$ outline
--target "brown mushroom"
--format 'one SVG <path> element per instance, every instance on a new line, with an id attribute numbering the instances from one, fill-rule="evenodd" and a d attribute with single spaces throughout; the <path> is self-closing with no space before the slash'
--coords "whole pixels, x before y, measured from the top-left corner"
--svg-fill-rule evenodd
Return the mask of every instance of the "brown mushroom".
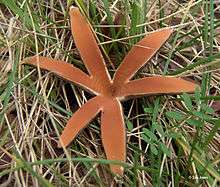
<path id="1" fill-rule="evenodd" d="M 33 65 L 52 72 L 80 86 L 96 95 L 80 108 L 73 115 L 68 121 L 66 126 L 60 138 L 59 146 L 64 147 L 68 146 L 78 133 L 82 129 L 87 126 L 90 121 L 101 111 L 101 136 L 107 159 L 111 160 L 126 161 L 126 133 L 122 108 L 120 101 L 134 96 L 158 94 L 175 94 L 185 92 L 193 92 L 197 84 L 178 78 L 163 76 L 156 76 L 148 77 L 136 80 L 131 80 L 135 73 L 151 58 L 170 36 L 173 30 L 169 28 L 154 32 L 146 36 L 134 46 L 126 56 L 116 72 L 113 79 L 111 79 L 108 72 L 101 53 L 89 23 L 84 16 L 82 16 L 78 8 L 71 7 L 70 12 L 71 28 L 75 43 L 79 51 L 89 73 L 89 75 L 69 64 L 65 62 L 44 57 L 36 56 L 28 58 L 24 61 L 27 64 Z M 112 172 L 122 175 L 123 173 L 123 168 L 117 165 L 110 165 Z"/>

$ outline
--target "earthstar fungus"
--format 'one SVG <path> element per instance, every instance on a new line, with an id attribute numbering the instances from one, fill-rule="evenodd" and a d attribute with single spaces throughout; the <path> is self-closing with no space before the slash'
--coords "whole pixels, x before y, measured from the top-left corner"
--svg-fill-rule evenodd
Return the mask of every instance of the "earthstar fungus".
<path id="1" fill-rule="evenodd" d="M 146 36 L 135 45 L 132 48 L 116 71 L 113 79 L 111 79 L 105 64 L 101 53 L 89 23 L 84 16 L 82 16 L 78 8 L 72 7 L 70 9 L 71 30 L 74 38 L 75 44 L 79 51 L 82 59 L 89 73 L 89 75 L 74 66 L 63 61 L 51 59 L 46 57 L 36 56 L 27 58 L 24 63 L 33 65 L 52 72 L 61 77 L 72 82 L 77 85 L 96 95 L 75 112 L 72 117 L 68 120 L 67 124 L 61 135 L 58 147 L 65 147 L 70 144 L 72 140 L 76 137 L 80 130 L 87 126 L 89 122 L 97 116 L 97 114 L 101 112 L 101 137 L 107 159 L 111 160 L 126 161 L 126 133 L 122 108 L 120 101 L 136 96 L 159 94 L 175 94 L 185 92 L 192 92 L 195 90 L 196 84 L 190 82 L 179 78 L 164 76 L 157 76 L 147 77 L 135 80 L 130 80 L 139 69 L 151 58 L 170 36 L 172 32 L 170 28 L 157 31 Z M 124 169 L 117 165 L 110 165 L 112 172 L 122 175 Z"/>

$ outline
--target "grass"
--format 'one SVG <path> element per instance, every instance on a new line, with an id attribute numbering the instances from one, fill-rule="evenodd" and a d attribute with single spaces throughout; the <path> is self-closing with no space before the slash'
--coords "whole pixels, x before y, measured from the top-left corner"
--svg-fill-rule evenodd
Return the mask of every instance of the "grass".
<path id="1" fill-rule="evenodd" d="M 114 185 L 141 186 L 220 186 L 220 126 L 219 113 L 220 103 L 219 86 L 220 76 L 219 72 L 220 52 L 219 34 L 220 20 L 219 3 L 213 0 L 185 1 L 162 1 L 140 0 L 104 1 L 62 0 L 47 1 L 1 0 L 0 5 L 0 126 L 0 183 L 4 186 L 77 186 L 81 185 L 106 186 Z M 147 33 L 165 27 L 173 27 L 175 31 L 172 36 L 151 61 L 136 75 L 164 74 L 184 77 L 201 85 L 201 90 L 197 90 L 194 94 L 184 94 L 177 96 L 152 96 L 133 100 L 123 103 L 127 129 L 127 163 L 106 160 L 101 143 L 98 121 L 93 121 L 91 125 L 79 134 L 77 138 L 66 150 L 56 148 L 58 137 L 70 115 L 91 96 L 79 88 L 72 85 L 47 72 L 34 69 L 20 64 L 24 58 L 38 53 L 45 56 L 49 56 L 67 61 L 84 70 L 85 68 L 76 49 L 70 32 L 68 10 L 69 5 L 76 5 L 88 17 L 96 33 L 110 72 L 112 75 L 130 48 Z M 125 175 L 121 177 L 112 175 L 108 166 L 109 162 L 125 167 Z"/>

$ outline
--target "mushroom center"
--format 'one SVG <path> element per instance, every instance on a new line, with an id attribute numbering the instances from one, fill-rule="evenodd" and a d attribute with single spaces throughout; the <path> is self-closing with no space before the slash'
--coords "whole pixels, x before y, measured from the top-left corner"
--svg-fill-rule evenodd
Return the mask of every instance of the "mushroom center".
<path id="1" fill-rule="evenodd" d="M 117 93 L 117 88 L 115 86 L 111 86 L 111 93 L 112 97 L 116 97 Z"/>
<path id="2" fill-rule="evenodd" d="M 118 93 L 118 91 L 117 87 L 116 87 L 112 85 L 110 85 L 106 94 L 106 96 L 111 97 L 116 97 Z"/>

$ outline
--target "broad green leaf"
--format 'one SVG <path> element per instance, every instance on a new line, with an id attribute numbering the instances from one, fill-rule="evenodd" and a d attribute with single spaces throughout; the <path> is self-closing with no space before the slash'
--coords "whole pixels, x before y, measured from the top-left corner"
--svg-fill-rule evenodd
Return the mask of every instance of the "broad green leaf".
<path id="1" fill-rule="evenodd" d="M 193 108 L 192 102 L 190 96 L 188 94 L 184 93 L 183 92 L 182 97 L 184 101 L 184 103 L 189 111 L 191 111 Z"/>
<path id="2" fill-rule="evenodd" d="M 147 113 L 151 113 L 152 115 L 153 111 L 153 108 L 149 107 L 148 109 L 148 107 L 144 107 L 144 112 Z"/>
<path id="3" fill-rule="evenodd" d="M 126 121 L 126 122 L 128 130 L 131 131 L 133 130 L 133 125 L 131 121 L 129 120 Z"/>
<path id="4" fill-rule="evenodd" d="M 174 119 L 178 121 L 180 121 L 184 119 L 185 117 L 185 115 L 179 112 L 173 111 L 169 111 L 167 112 L 166 113 L 167 117 Z"/>
<path id="5" fill-rule="evenodd" d="M 156 147 L 157 146 L 155 146 L 152 144 L 151 143 L 150 148 L 151 152 L 155 155 L 158 155 L 158 151 Z"/>
<path id="6" fill-rule="evenodd" d="M 145 128 L 143 128 L 143 130 L 144 134 L 150 138 L 151 139 L 155 141 L 157 141 L 157 138 L 154 133 L 153 133 L 149 130 Z"/>
<path id="7" fill-rule="evenodd" d="M 164 143 L 161 143 L 159 144 L 161 149 L 163 153 L 170 157 L 171 156 L 171 152 Z"/>
<path id="8" fill-rule="evenodd" d="M 196 119 L 190 119 L 192 118 L 186 120 L 186 122 L 190 125 L 198 127 L 201 127 L 205 124 L 201 121 Z"/>
<path id="9" fill-rule="evenodd" d="M 150 144 L 151 143 L 153 142 L 144 134 L 141 134 L 142 137 L 145 142 Z"/>
<path id="10" fill-rule="evenodd" d="M 212 118 L 212 116 L 202 113 L 204 112 L 197 111 L 193 111 L 193 113 L 195 116 L 205 120 L 211 120 Z"/>
<path id="11" fill-rule="evenodd" d="M 164 138 L 165 134 L 164 131 L 161 125 L 155 122 L 155 123 L 152 124 L 152 128 L 162 135 Z"/>
<path id="12" fill-rule="evenodd" d="M 202 110 L 206 113 L 210 114 L 214 114 L 215 112 L 215 110 L 207 105 L 202 105 Z"/>
<path id="13" fill-rule="evenodd" d="M 170 132 L 167 134 L 167 138 L 168 137 L 176 139 L 181 137 L 180 133 L 174 132 Z"/>

